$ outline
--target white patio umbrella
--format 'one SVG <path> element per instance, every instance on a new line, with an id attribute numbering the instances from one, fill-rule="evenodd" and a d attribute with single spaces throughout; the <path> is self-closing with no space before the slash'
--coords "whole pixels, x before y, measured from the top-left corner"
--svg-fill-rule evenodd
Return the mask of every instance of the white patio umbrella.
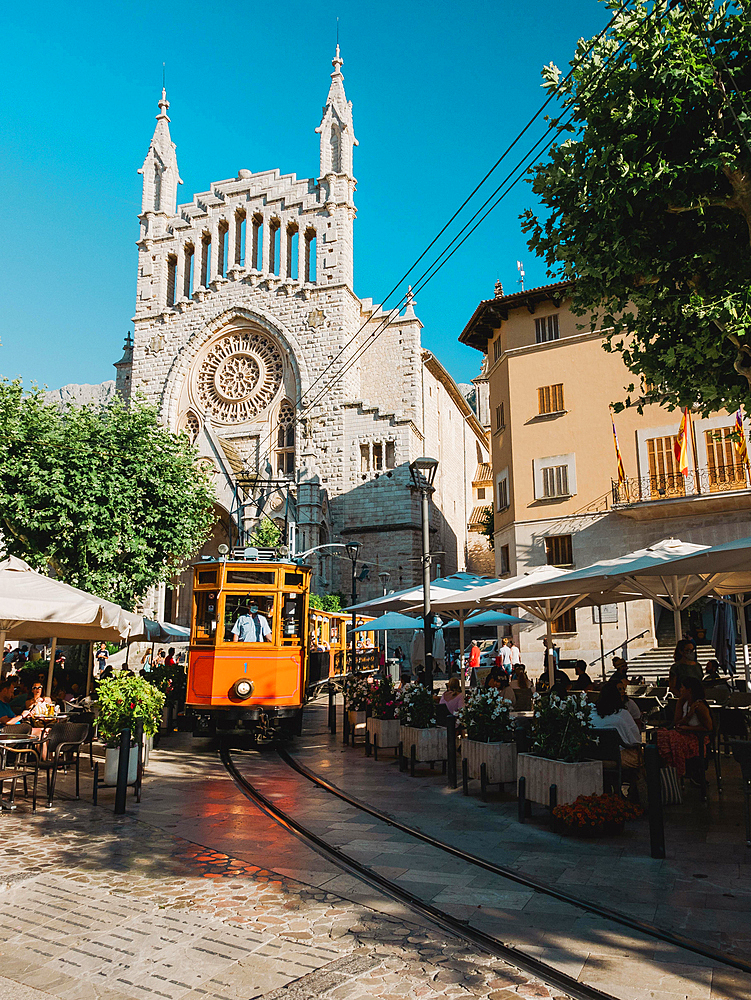
<path id="1" fill-rule="evenodd" d="M 47 682 L 47 696 L 51 691 L 52 678 L 57 640 L 78 641 L 118 641 L 133 633 L 143 631 L 143 617 L 127 612 L 118 605 L 38 573 L 22 560 L 12 556 L 0 562 L 0 648 L 4 647 L 5 638 L 15 636 L 26 639 L 52 639 Z"/>
<path id="2" fill-rule="evenodd" d="M 376 616 L 392 611 L 403 612 L 422 606 L 422 584 L 364 602 L 342 609 L 347 613 L 354 611 Z M 460 572 L 447 577 L 442 577 L 433 581 L 430 588 L 431 605 L 450 595 L 463 593 L 493 582 L 493 578 Z"/>
<path id="3" fill-rule="evenodd" d="M 709 550 L 709 546 L 696 545 L 671 538 L 639 550 L 546 580 L 529 581 L 514 588 L 513 596 L 516 603 L 535 614 L 528 602 L 533 599 L 539 603 L 549 600 L 569 603 L 568 607 L 614 603 L 647 598 L 673 612 L 677 639 L 681 634 L 680 612 L 697 600 L 713 591 L 714 584 L 711 579 L 680 567 L 678 561 Z"/>

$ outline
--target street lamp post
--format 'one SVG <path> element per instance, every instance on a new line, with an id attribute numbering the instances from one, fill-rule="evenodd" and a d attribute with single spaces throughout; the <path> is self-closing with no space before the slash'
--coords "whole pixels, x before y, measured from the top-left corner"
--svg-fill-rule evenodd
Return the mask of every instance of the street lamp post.
<path id="1" fill-rule="evenodd" d="M 432 628 L 430 594 L 431 572 L 429 504 L 430 498 L 435 491 L 433 485 L 438 465 L 438 460 L 424 456 L 413 461 L 409 466 L 414 488 L 421 494 L 422 544 L 423 598 L 423 612 L 426 680 L 428 689 L 432 691 L 433 683 L 433 632 Z"/>
<path id="2" fill-rule="evenodd" d="M 383 571 L 378 574 L 382 587 L 384 597 L 387 593 L 387 587 L 390 580 L 390 573 L 387 571 Z M 387 664 L 388 658 L 388 646 L 387 639 L 388 633 L 385 629 L 383 633 L 384 639 L 384 674 L 388 675 L 388 668 Z"/>
<path id="3" fill-rule="evenodd" d="M 351 604 L 354 606 L 357 602 L 357 587 L 356 568 L 359 551 L 361 546 L 359 542 L 354 541 L 346 543 L 346 551 L 351 561 L 352 570 L 351 575 Z M 356 672 L 356 645 L 357 635 L 355 631 L 357 623 L 357 613 L 353 609 L 352 614 L 351 637 L 352 673 Z"/>

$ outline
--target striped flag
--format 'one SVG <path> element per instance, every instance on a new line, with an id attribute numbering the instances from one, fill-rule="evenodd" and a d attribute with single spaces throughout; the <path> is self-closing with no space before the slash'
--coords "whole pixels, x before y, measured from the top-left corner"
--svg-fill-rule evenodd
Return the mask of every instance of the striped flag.
<path id="1" fill-rule="evenodd" d="M 611 422 L 617 463 L 618 479 L 619 485 L 626 481 L 626 476 L 615 425 L 613 416 L 611 411 Z"/>
<path id="2" fill-rule="evenodd" d="M 749 467 L 749 458 L 747 444 L 743 422 L 743 415 L 740 406 L 735 417 L 735 430 L 737 438 L 734 443 L 739 462 L 745 467 Z"/>
<path id="3" fill-rule="evenodd" d="M 687 476 L 689 471 L 688 452 L 688 440 L 690 424 L 690 417 L 688 409 L 685 407 L 678 434 L 674 443 L 674 453 L 678 469 L 683 476 Z"/>

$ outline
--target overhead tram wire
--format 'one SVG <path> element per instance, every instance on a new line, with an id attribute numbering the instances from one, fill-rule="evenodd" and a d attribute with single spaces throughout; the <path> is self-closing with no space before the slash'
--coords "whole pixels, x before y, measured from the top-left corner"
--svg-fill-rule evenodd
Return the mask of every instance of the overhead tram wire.
<path id="1" fill-rule="evenodd" d="M 389 310 L 374 331 L 369 334 L 366 343 L 356 348 L 354 356 L 343 364 L 342 369 L 336 373 L 314 400 L 303 407 L 303 403 L 316 384 L 322 380 L 330 369 L 334 368 L 342 355 L 365 329 L 370 321 L 365 322 L 317 377 L 297 402 L 301 412 L 295 416 L 294 426 L 299 425 L 308 411 L 336 385 L 391 323 L 394 317 L 411 298 L 408 290 L 396 305 Z M 386 297 L 385 302 L 409 275 L 490 176 L 553 100 L 617 19 L 632 0 L 624 0 L 611 20 L 593 40 L 589 47 L 574 64 L 569 72 L 558 84 L 540 108 L 458 209 Z M 555 123 L 551 123 L 546 132 L 493 192 L 471 219 L 470 224 L 488 203 L 497 194 L 524 162 L 532 156 L 539 155 L 538 148 L 552 128 L 556 132 L 547 145 L 552 143 L 563 127 L 559 118 Z M 436 265 L 466 229 L 468 222 L 420 277 L 417 290 L 421 290 L 444 264 Z M 636 26 L 634 34 L 653 16 L 660 4 L 655 4 Z M 622 52 L 627 43 L 627 38 L 610 57 L 609 61 L 616 59 Z M 262 448 L 270 443 L 274 433 L 272 428 L 263 442 Z M 495 208 L 501 199 L 499 198 L 490 209 Z M 480 218 L 480 224 L 487 216 L 487 212 Z M 465 237 L 449 256 L 465 241 Z M 476 224 L 468 235 L 476 229 Z M 435 267 L 433 274 L 428 273 Z"/>
<path id="2" fill-rule="evenodd" d="M 506 176 L 501 183 L 448 245 L 418 279 L 412 294 L 418 294 L 441 269 L 512 189 L 526 175 L 525 161 L 544 153 L 573 118 L 573 112 L 566 123 L 560 119 L 550 125 L 548 130 Z M 381 323 L 380 327 L 370 334 L 368 342 L 362 344 L 338 374 L 332 379 L 306 408 L 306 412 L 314 406 L 360 359 L 376 339 L 392 321 L 389 316 L 401 306 L 396 306 Z M 656 11 L 656 5 L 639 23 L 638 28 L 643 26 Z M 597 86 L 601 86 L 617 68 L 613 66 L 605 77 L 596 81 Z M 501 190 L 521 167 L 525 169 L 511 182 L 506 190 Z M 628 42 L 624 42 L 612 56 L 611 60 L 619 56 Z M 473 226 L 472 223 L 497 195 L 496 199 Z M 469 227 L 469 232 L 460 240 L 459 238 Z M 552 129 L 555 133 L 548 139 L 548 134 Z M 537 149 L 544 143 L 543 149 Z"/>
<path id="3" fill-rule="evenodd" d="M 598 42 L 612 26 L 622 12 L 633 0 L 624 0 L 609 22 L 593 40 L 589 47 L 575 63 L 567 74 L 563 77 L 538 110 L 491 167 L 436 235 L 386 295 L 381 304 L 382 308 L 422 260 L 508 155 L 554 99 L 576 71 Z M 342 355 L 367 326 L 367 320 L 341 349 L 338 354 L 310 385 L 299 401 L 300 406 L 313 388 L 337 362 Z M 396 309 L 404 305 L 404 295 Z"/>

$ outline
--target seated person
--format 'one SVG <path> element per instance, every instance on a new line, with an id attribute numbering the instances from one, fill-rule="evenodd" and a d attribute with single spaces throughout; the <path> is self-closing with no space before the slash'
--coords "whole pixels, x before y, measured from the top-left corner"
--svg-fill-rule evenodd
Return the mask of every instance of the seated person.
<path id="1" fill-rule="evenodd" d="M 733 693 L 729 682 L 721 676 L 721 669 L 719 663 L 716 659 L 712 659 L 707 662 L 705 675 L 703 679 L 703 683 L 708 700 L 724 704 Z"/>
<path id="2" fill-rule="evenodd" d="M 519 663 L 513 667 L 513 674 L 510 685 L 514 690 L 532 690 L 532 684 L 526 672 L 525 664 Z"/>
<path id="3" fill-rule="evenodd" d="M 612 662 L 614 669 L 614 671 L 609 680 L 613 679 L 617 680 L 621 679 L 627 683 L 628 671 L 628 664 L 622 657 L 613 657 Z"/>
<path id="4" fill-rule="evenodd" d="M 7 702 L 13 710 L 13 716 L 19 713 L 27 706 L 30 696 L 29 682 L 22 677 L 18 675 L 13 678 L 16 683 L 17 694 Z"/>
<path id="5" fill-rule="evenodd" d="M 456 714 L 458 710 L 464 707 L 464 699 L 462 694 L 460 681 L 458 677 L 454 676 L 448 680 L 446 691 L 440 696 L 439 705 L 445 705 L 448 710 L 452 715 Z"/>
<path id="6" fill-rule="evenodd" d="M 681 681 L 684 677 L 691 677 L 701 682 L 702 672 L 697 660 L 695 647 L 691 639 L 680 639 L 676 645 L 674 653 L 674 661 L 670 669 L 668 685 L 671 692 L 678 698 Z"/>
<path id="7" fill-rule="evenodd" d="M 499 664 L 495 664 L 491 669 L 484 682 L 483 688 L 498 687 L 503 690 L 508 684 L 507 674 L 505 668 Z"/>
<path id="8" fill-rule="evenodd" d="M 238 617 L 232 629 L 233 641 L 240 642 L 272 642 L 272 636 L 271 629 L 265 616 L 259 612 L 257 603 L 251 602 L 249 606 L 238 608 Z"/>
<path id="9" fill-rule="evenodd" d="M 625 682 L 611 678 L 602 688 L 595 707 L 591 711 L 591 719 L 594 729 L 613 729 L 617 731 L 622 744 L 621 757 L 622 765 L 626 767 L 639 767 L 641 763 L 641 734 L 633 718 L 624 705 Z"/>
<path id="10" fill-rule="evenodd" d="M 16 678 L 11 676 L 0 681 L 0 725 L 5 725 L 10 723 L 17 715 L 10 702 L 14 694 L 16 683 Z"/>
<path id="11" fill-rule="evenodd" d="M 698 764 L 699 750 L 699 739 L 703 740 L 705 751 L 709 733 L 713 730 L 713 720 L 705 699 L 703 686 L 695 677 L 685 676 L 680 682 L 675 712 L 673 729 L 658 729 L 656 733 L 658 749 L 661 757 L 665 763 L 676 768 L 678 777 L 683 777 L 688 769 L 687 765 L 694 767 Z M 697 779 L 690 774 L 691 780 Z"/>
<path id="12" fill-rule="evenodd" d="M 576 677 L 571 686 L 571 690 L 576 691 L 587 691 L 593 687 L 593 682 L 587 671 L 587 663 L 583 660 L 577 660 L 575 667 L 575 671 Z"/>
<path id="13" fill-rule="evenodd" d="M 557 694 L 561 699 L 568 697 L 569 691 L 571 687 L 571 681 L 569 677 L 564 671 L 556 670 L 555 675 L 555 684 L 551 690 L 551 694 Z"/>

